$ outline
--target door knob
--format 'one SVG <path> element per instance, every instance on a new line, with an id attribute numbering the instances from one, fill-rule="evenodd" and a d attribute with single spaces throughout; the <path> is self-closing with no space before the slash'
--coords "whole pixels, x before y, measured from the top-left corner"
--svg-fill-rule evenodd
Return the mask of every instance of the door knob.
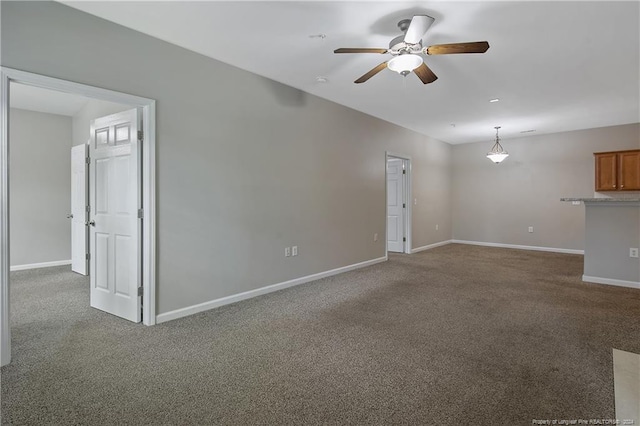
<path id="1" fill-rule="evenodd" d="M 95 221 L 90 221 L 89 224 L 90 226 L 94 226 L 95 228 Z"/>
<path id="2" fill-rule="evenodd" d="M 73 214 L 69 214 L 68 216 L 67 214 L 67 218 L 73 218 Z"/>

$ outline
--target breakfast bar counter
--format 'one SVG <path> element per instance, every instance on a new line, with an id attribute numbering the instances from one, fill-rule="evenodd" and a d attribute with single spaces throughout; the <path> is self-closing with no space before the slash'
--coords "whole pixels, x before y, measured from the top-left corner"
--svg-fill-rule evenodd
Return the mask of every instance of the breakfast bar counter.
<path id="1" fill-rule="evenodd" d="M 640 289 L 640 261 L 638 257 L 638 249 L 640 245 L 640 197 L 602 198 L 560 198 L 566 202 L 580 202 L 585 204 L 585 245 L 583 281 L 596 283 L 622 286 Z"/>

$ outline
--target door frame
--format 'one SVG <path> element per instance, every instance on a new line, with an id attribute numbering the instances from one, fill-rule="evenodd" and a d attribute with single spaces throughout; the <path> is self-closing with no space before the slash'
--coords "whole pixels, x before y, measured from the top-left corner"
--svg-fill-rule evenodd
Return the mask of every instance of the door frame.
<path id="1" fill-rule="evenodd" d="M 9 269 L 10 265 L 9 210 L 10 195 L 9 190 L 9 101 L 10 83 L 16 83 L 80 95 L 88 97 L 132 106 L 142 110 L 144 138 L 142 144 L 142 206 L 144 213 L 142 228 L 142 256 L 141 263 L 143 294 L 143 324 L 149 326 L 156 324 L 156 167 L 156 137 L 155 100 L 55 78 L 0 66 L 0 150 L 0 326 L 0 365 L 7 365 L 11 359 L 10 308 L 10 290 Z"/>
<path id="2" fill-rule="evenodd" d="M 403 253 L 407 254 L 411 254 L 412 240 L 412 228 L 411 224 L 412 216 L 412 183 L 412 174 L 411 157 L 404 154 L 387 151 L 385 151 L 385 161 L 384 165 L 385 175 L 385 235 L 385 255 L 388 259 L 388 242 L 387 238 L 388 226 L 387 220 L 388 216 L 387 187 L 387 161 L 391 158 L 399 159 L 403 160 L 403 166 L 405 171 L 406 171 L 403 183 L 403 201 L 406 206 L 403 219 L 404 223 L 404 232 L 406 240 L 403 249 Z"/>
<path id="3" fill-rule="evenodd" d="M 89 201 L 88 169 L 89 169 L 86 159 L 88 155 L 88 144 L 87 144 L 72 146 L 71 149 L 71 172 L 72 176 L 71 199 L 71 210 L 70 208 L 72 229 L 71 232 L 71 264 L 72 272 L 80 273 L 74 269 L 74 249 L 76 246 L 76 242 L 74 239 L 74 219 L 75 219 L 73 207 L 74 203 L 74 192 L 73 188 L 74 170 L 74 149 L 79 152 L 79 147 L 82 147 L 82 165 L 84 172 L 83 190 L 84 194 L 84 205 L 82 209 L 82 222 L 85 224 L 84 229 L 84 252 L 82 256 L 84 259 L 84 273 L 80 275 L 89 276 L 89 260 L 85 257 L 89 249 L 89 241 L 86 223 L 88 222 L 88 214 L 86 207 Z"/>

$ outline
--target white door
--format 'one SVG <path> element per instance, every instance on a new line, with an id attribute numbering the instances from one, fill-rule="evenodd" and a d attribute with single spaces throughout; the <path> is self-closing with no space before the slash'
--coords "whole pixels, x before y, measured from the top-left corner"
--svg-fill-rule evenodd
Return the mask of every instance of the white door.
<path id="1" fill-rule="evenodd" d="M 395 158 L 389 158 L 387 161 L 387 247 L 389 252 L 404 252 L 404 211 L 405 207 L 403 204 L 404 197 L 403 192 L 404 187 L 403 160 Z"/>
<path id="2" fill-rule="evenodd" d="M 138 294 L 138 288 L 141 284 L 139 263 L 141 223 L 137 216 L 141 195 L 139 190 L 140 168 L 140 158 L 138 138 L 139 120 L 138 111 L 134 109 L 94 120 L 91 124 L 89 183 L 90 209 L 89 219 L 90 253 L 90 303 L 93 307 L 135 322 L 141 322 L 141 298 Z"/>
<path id="3" fill-rule="evenodd" d="M 71 148 L 71 217 L 72 257 L 72 271 L 83 275 L 87 275 L 87 237 L 86 216 L 87 196 L 86 169 L 87 145 L 78 145 Z"/>

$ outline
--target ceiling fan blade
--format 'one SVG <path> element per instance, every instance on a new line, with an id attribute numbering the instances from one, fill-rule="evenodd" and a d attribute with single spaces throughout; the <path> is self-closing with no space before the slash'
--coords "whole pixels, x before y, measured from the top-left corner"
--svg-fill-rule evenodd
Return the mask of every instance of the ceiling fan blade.
<path id="1" fill-rule="evenodd" d="M 479 42 L 475 42 L 457 43 L 436 45 L 430 46 L 425 49 L 425 53 L 431 55 L 450 54 L 473 53 L 483 53 L 487 51 L 489 47 L 488 41 L 480 41 Z"/>
<path id="2" fill-rule="evenodd" d="M 424 63 L 414 70 L 414 72 L 423 83 L 426 84 L 434 82 L 438 78 L 428 66 Z"/>
<path id="3" fill-rule="evenodd" d="M 435 20 L 434 18 L 427 15 L 415 15 L 412 19 L 410 24 L 405 34 L 404 41 L 409 44 L 415 44 L 419 43 L 426 32 Z"/>
<path id="4" fill-rule="evenodd" d="M 389 50 L 385 48 L 340 48 L 335 50 L 334 49 L 334 53 L 378 53 L 382 54 L 387 52 Z"/>
<path id="5" fill-rule="evenodd" d="M 357 84 L 365 82 L 372 77 L 387 67 L 387 62 L 383 62 L 356 80 L 355 81 Z"/>

